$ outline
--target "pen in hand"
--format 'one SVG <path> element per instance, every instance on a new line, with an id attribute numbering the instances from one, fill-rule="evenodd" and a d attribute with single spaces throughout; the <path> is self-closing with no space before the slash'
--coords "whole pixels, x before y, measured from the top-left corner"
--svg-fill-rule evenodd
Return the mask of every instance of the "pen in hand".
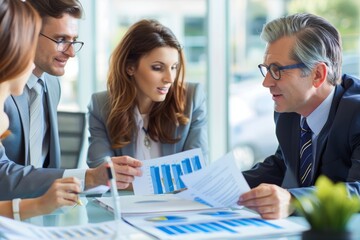
<path id="1" fill-rule="evenodd" d="M 83 206 L 83 204 L 80 198 L 79 197 L 76 203 L 76 205 L 78 205 Z"/>

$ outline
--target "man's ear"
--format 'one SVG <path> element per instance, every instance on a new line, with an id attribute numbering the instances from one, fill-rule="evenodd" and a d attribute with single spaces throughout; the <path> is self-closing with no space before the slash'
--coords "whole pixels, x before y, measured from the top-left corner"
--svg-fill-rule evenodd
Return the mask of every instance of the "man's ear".
<path id="1" fill-rule="evenodd" d="M 328 69 L 326 64 L 323 62 L 321 62 L 317 64 L 313 71 L 314 71 L 314 73 L 313 86 L 317 88 L 319 87 L 326 81 L 327 77 L 327 73 Z"/>

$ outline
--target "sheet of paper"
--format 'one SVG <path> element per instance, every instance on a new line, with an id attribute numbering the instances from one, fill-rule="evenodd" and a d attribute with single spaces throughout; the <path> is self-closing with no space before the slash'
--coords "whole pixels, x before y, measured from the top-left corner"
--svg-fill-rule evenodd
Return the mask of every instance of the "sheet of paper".
<path id="1" fill-rule="evenodd" d="M 209 211 L 173 214 L 161 215 L 137 216 L 125 217 L 125 221 L 161 239 L 224 239 L 233 238 L 250 239 L 260 237 L 281 236 L 285 234 L 296 234 L 308 228 L 286 219 L 276 220 L 265 220 L 260 218 L 257 214 L 244 210 L 238 210 L 236 211 Z"/>
<path id="2" fill-rule="evenodd" d="M 194 211 L 208 210 L 211 209 L 209 206 L 202 204 L 198 202 L 179 198 L 173 194 L 161 194 L 157 195 L 146 195 L 140 196 L 136 195 L 124 196 L 120 196 L 119 198 L 123 216 L 134 215 L 147 215 L 155 213 L 163 213 L 161 214 L 177 212 Z M 96 198 L 96 202 L 111 211 L 113 211 L 113 199 L 110 197 L 102 197 L 100 198 Z"/>
<path id="3" fill-rule="evenodd" d="M 250 190 L 249 186 L 242 174 L 241 170 L 236 165 L 232 151 L 230 152 L 207 167 L 195 172 L 181 176 L 181 178 L 187 187 L 188 189 L 175 195 L 177 195 L 182 198 L 198 201 L 209 205 L 213 207 L 230 207 L 235 206 L 241 194 Z"/>
<path id="4" fill-rule="evenodd" d="M 104 185 L 99 185 L 99 186 L 86 190 L 82 192 L 80 192 L 80 195 L 101 195 L 107 192 L 110 188 L 108 186 Z"/>
<path id="5" fill-rule="evenodd" d="M 59 239 L 63 240 L 72 239 L 70 240 L 79 239 L 89 240 L 96 239 L 102 240 L 109 239 L 114 239 L 116 234 L 121 235 L 128 235 L 134 234 L 134 229 L 129 226 L 129 225 L 122 221 L 111 221 L 93 224 L 89 224 L 77 226 L 57 227 L 42 227 L 34 225 L 29 223 L 16 221 L 8 218 L 0 217 L 0 231 L 3 235 L 9 239 L 37 239 L 35 240 L 44 239 L 48 240 L 51 239 Z M 118 239 L 123 239 L 121 238 L 115 238 Z M 131 231 L 128 229 L 131 228 Z"/>
<path id="6" fill-rule="evenodd" d="M 136 195 L 141 195 L 160 194 L 173 192 L 185 188 L 185 186 L 179 177 L 194 172 L 195 172 L 203 168 L 205 164 L 202 153 L 200 148 L 198 148 L 159 158 L 147 160 L 144 159 L 142 168 L 143 174 L 141 177 L 136 177 L 133 183 L 134 193 Z"/>

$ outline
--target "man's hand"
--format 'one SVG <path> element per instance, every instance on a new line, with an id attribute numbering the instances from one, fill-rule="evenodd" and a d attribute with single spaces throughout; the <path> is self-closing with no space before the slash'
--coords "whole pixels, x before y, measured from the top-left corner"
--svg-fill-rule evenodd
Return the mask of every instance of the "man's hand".
<path id="1" fill-rule="evenodd" d="M 142 165 L 141 161 L 128 156 L 120 156 L 116 157 L 112 157 L 111 159 L 113 163 L 116 176 L 117 188 L 120 189 L 124 189 L 128 187 L 134 181 L 134 177 L 143 175 L 140 169 Z M 107 170 L 107 163 L 105 162 L 98 167 L 91 169 L 86 170 L 85 185 L 85 189 L 91 188 L 100 185 L 107 185 L 108 181 Z"/>
<path id="2" fill-rule="evenodd" d="M 259 213 L 263 219 L 276 219 L 283 218 L 287 217 L 295 211 L 291 206 L 292 195 L 286 190 L 276 185 L 270 184 L 260 184 L 258 187 L 254 188 L 247 192 L 241 195 L 238 202 L 239 205 L 242 205 Z"/>

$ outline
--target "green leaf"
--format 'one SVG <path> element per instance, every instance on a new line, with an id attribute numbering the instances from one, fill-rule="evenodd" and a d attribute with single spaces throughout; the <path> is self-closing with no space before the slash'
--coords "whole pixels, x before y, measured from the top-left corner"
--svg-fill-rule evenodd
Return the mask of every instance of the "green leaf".
<path id="1" fill-rule="evenodd" d="M 346 230 L 347 225 L 353 214 L 358 212 L 360 209 L 360 199 L 356 196 L 349 196 L 345 184 L 341 182 L 335 184 L 325 176 L 320 176 L 316 182 L 316 191 L 311 195 L 294 200 L 293 205 L 297 212 L 301 215 L 305 217 L 313 229 L 320 230 L 341 231 Z"/>

